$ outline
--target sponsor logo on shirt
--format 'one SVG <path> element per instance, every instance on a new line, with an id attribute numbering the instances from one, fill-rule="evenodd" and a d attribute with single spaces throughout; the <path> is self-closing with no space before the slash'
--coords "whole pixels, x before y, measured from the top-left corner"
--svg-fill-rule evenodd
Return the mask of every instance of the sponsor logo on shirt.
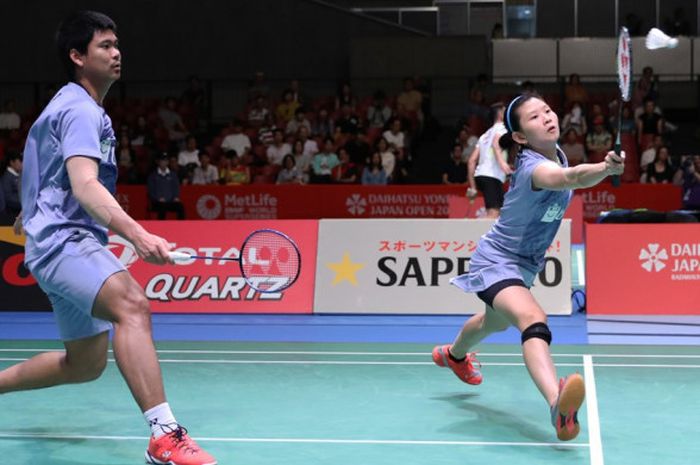
<path id="1" fill-rule="evenodd" d="M 542 222 L 549 223 L 560 220 L 563 218 L 565 211 L 558 203 L 555 203 L 550 205 L 540 221 Z"/>

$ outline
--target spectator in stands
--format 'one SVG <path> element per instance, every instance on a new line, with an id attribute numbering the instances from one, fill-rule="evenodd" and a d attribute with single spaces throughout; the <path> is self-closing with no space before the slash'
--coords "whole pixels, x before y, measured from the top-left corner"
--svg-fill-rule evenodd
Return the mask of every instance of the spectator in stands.
<path id="1" fill-rule="evenodd" d="M 192 163 L 187 165 L 184 169 L 180 171 L 180 177 L 182 185 L 192 185 L 194 180 L 195 171 L 198 167 L 198 165 Z"/>
<path id="2" fill-rule="evenodd" d="M 336 183 L 345 184 L 356 183 L 358 180 L 358 173 L 357 166 L 352 161 L 349 152 L 343 146 L 338 150 L 339 164 L 332 169 L 332 180 Z"/>
<path id="3" fill-rule="evenodd" d="M 468 167 L 462 160 L 462 155 L 463 147 L 459 144 L 455 144 L 452 151 L 451 158 L 446 165 L 442 175 L 442 184 L 453 184 L 468 185 Z"/>
<path id="4" fill-rule="evenodd" d="M 396 155 L 390 148 L 385 138 L 383 137 L 377 141 L 375 153 L 378 153 L 382 162 L 382 165 L 387 176 L 389 182 L 394 182 L 392 177 L 395 169 L 396 163 Z M 365 163 L 368 163 L 368 159 Z"/>
<path id="5" fill-rule="evenodd" d="M 365 166 L 362 174 L 361 183 L 364 185 L 386 185 L 388 182 L 387 174 L 382 165 L 382 159 L 378 152 L 375 152 L 371 157 L 369 165 Z"/>
<path id="6" fill-rule="evenodd" d="M 296 102 L 301 106 L 303 106 L 310 101 L 306 97 L 301 89 L 300 81 L 297 79 L 291 79 L 289 87 L 292 93 L 292 100 Z"/>
<path id="7" fill-rule="evenodd" d="M 622 112 L 621 124 L 620 125 L 621 135 L 629 134 L 630 135 L 636 136 L 636 122 L 632 113 L 632 111 L 629 105 L 624 105 Z M 615 111 L 611 114 L 610 119 L 610 126 L 617 130 L 617 108 L 615 108 Z M 636 141 L 636 137 L 633 139 Z"/>
<path id="8" fill-rule="evenodd" d="M 298 133 L 298 137 L 303 145 L 303 153 L 311 158 L 317 153 L 318 153 L 319 149 L 317 142 L 313 139 L 308 138 L 310 134 L 310 129 L 305 126 L 300 126 Z"/>
<path id="9" fill-rule="evenodd" d="M 570 105 L 576 102 L 584 106 L 588 101 L 588 94 L 585 88 L 581 83 L 579 74 L 573 73 L 569 77 L 568 82 L 565 87 L 565 101 L 566 105 Z"/>
<path id="10" fill-rule="evenodd" d="M 177 100 L 171 96 L 166 98 L 165 105 L 159 109 L 158 114 L 160 120 L 164 127 L 168 132 L 170 142 L 179 143 L 183 141 L 188 131 L 181 117 L 177 111 Z"/>
<path id="11" fill-rule="evenodd" d="M 391 149 L 396 153 L 399 151 L 404 151 L 405 145 L 405 135 L 402 129 L 401 120 L 398 118 L 394 118 L 391 123 L 390 129 L 384 132 L 382 136 L 388 143 Z"/>
<path id="12" fill-rule="evenodd" d="M 465 117 L 467 120 L 472 117 L 475 117 L 485 122 L 488 119 L 489 109 L 485 102 L 484 94 L 481 88 L 475 87 L 471 89 L 465 110 Z"/>
<path id="13" fill-rule="evenodd" d="M 327 108 L 321 107 L 319 110 L 316 118 L 312 125 L 311 135 L 321 137 L 324 139 L 333 135 L 335 131 L 335 123 L 330 114 Z"/>
<path id="14" fill-rule="evenodd" d="M 423 121 L 422 108 L 422 95 L 419 91 L 415 89 L 415 81 L 411 78 L 405 78 L 403 82 L 403 90 L 399 95 L 397 99 L 397 112 L 400 117 L 406 118 L 412 121 Z"/>
<path id="15" fill-rule="evenodd" d="M 212 165 L 209 153 L 204 150 L 202 150 L 199 155 L 200 161 L 200 165 L 195 168 L 192 184 L 197 185 L 208 185 L 217 184 L 219 179 L 219 174 L 216 166 Z"/>
<path id="16" fill-rule="evenodd" d="M 186 137 L 184 149 L 178 153 L 178 163 L 180 167 L 184 167 L 191 163 L 194 163 L 199 166 L 200 163 L 199 158 L 199 150 L 197 147 L 197 141 L 195 136 L 191 134 Z"/>
<path id="17" fill-rule="evenodd" d="M 9 217 L 12 221 L 20 214 L 21 210 L 20 181 L 23 165 L 22 156 L 18 153 L 12 153 L 6 154 L 5 163 L 6 167 L 0 178 L 0 188 L 2 188 L 5 205 L 5 215 Z"/>
<path id="18" fill-rule="evenodd" d="M 343 147 L 348 151 L 351 161 L 358 166 L 362 166 L 368 163 L 372 150 L 372 148 L 367 140 L 366 135 L 362 130 L 355 135 L 350 135 L 349 139 Z"/>
<path id="19" fill-rule="evenodd" d="M 686 159 L 683 165 L 684 180 L 683 187 L 683 207 L 687 209 L 696 209 L 700 210 L 700 155 L 695 155 Z"/>
<path id="20" fill-rule="evenodd" d="M 590 106 L 590 112 L 586 115 L 587 121 L 587 125 L 588 129 L 587 133 L 591 132 L 594 125 L 594 121 L 598 119 L 598 117 L 602 117 L 604 127 L 609 130 L 607 123 L 606 116 L 601 105 L 597 103 L 595 103 Z"/>
<path id="21" fill-rule="evenodd" d="M 241 157 L 233 150 L 231 150 L 226 152 L 222 160 L 221 168 L 219 171 L 219 183 L 225 185 L 236 185 L 249 184 L 251 181 L 251 175 L 249 167 L 244 165 Z"/>
<path id="22" fill-rule="evenodd" d="M 332 138 L 326 138 L 324 142 L 324 146 L 323 150 L 315 155 L 312 161 L 311 183 L 331 183 L 332 179 L 331 174 L 333 169 L 339 162 L 337 155 L 334 152 L 334 142 Z"/>
<path id="23" fill-rule="evenodd" d="M 269 87 L 266 81 L 264 72 L 260 71 L 257 71 L 254 76 L 254 77 L 249 86 L 248 91 L 248 101 L 252 103 L 256 99 L 261 96 L 266 98 L 270 95 Z"/>
<path id="24" fill-rule="evenodd" d="M 168 155 L 168 168 L 171 172 L 176 174 L 181 185 L 182 185 L 184 176 L 186 171 L 186 167 L 180 166 L 178 162 L 178 156 L 174 155 Z M 196 161 L 199 162 L 199 160 Z M 193 165 L 196 166 L 198 165 Z"/>
<path id="25" fill-rule="evenodd" d="M 390 120 L 392 116 L 392 109 L 386 104 L 386 96 L 384 92 L 378 89 L 374 94 L 372 103 L 367 110 L 367 123 L 370 128 L 382 129 L 383 130 Z"/>
<path id="26" fill-rule="evenodd" d="M 276 113 L 277 120 L 285 125 L 294 118 L 295 113 L 300 104 L 293 100 L 293 92 L 289 89 L 285 89 L 282 96 L 282 102 L 277 106 Z"/>
<path id="27" fill-rule="evenodd" d="M 586 137 L 586 145 L 588 153 L 587 161 L 591 163 L 596 163 L 604 160 L 607 152 L 611 150 L 613 141 L 612 136 L 607 130 L 604 125 L 604 118 L 599 115 L 593 121 L 593 129 Z"/>
<path id="28" fill-rule="evenodd" d="M 458 136 L 455 143 L 460 144 L 463 148 L 463 161 L 466 163 L 469 157 L 478 143 L 478 137 L 470 132 L 469 125 L 468 123 L 465 123 L 463 127 L 459 132 Z"/>
<path id="29" fill-rule="evenodd" d="M 659 135 L 655 135 L 653 139 L 652 145 L 642 152 L 640 159 L 640 165 L 642 176 L 645 176 L 646 171 L 648 166 L 656 160 L 658 150 L 664 145 L 664 141 L 663 136 Z"/>
<path id="30" fill-rule="evenodd" d="M 158 164 L 156 168 L 149 176 L 147 182 L 147 188 L 148 194 L 151 204 L 151 209 L 157 213 L 157 218 L 161 220 L 165 219 L 166 212 L 171 211 L 176 213 L 178 219 L 184 219 L 184 208 L 180 200 L 180 184 L 177 175 L 168 169 L 168 158 L 165 153 L 158 158 Z"/>
<path id="31" fill-rule="evenodd" d="M 243 160 L 247 157 L 251 149 L 251 142 L 248 136 L 243 133 L 243 122 L 236 118 L 232 123 L 231 128 L 231 133 L 224 137 L 221 143 L 221 147 L 224 152 L 234 150 Z"/>
<path id="32" fill-rule="evenodd" d="M 673 182 L 675 173 L 676 171 L 671 164 L 669 151 L 667 146 L 661 146 L 657 151 L 655 160 L 647 166 L 646 173 L 646 177 L 641 181 L 652 184 L 669 184 Z"/>
<path id="33" fill-rule="evenodd" d="M 266 101 L 265 97 L 259 95 L 255 100 L 255 102 L 253 106 L 250 110 L 247 117 L 249 125 L 256 128 L 262 126 L 265 122 L 270 114 L 270 110 L 267 108 Z"/>
<path id="34" fill-rule="evenodd" d="M 135 175 L 136 175 L 134 167 L 135 159 L 135 154 L 133 148 L 132 150 L 130 139 L 128 133 L 122 133 L 119 138 L 119 141 L 116 148 L 116 156 L 119 174 L 118 179 L 122 182 L 126 181 L 126 182 L 131 183 L 135 182 Z"/>
<path id="35" fill-rule="evenodd" d="M 656 105 L 653 99 L 646 99 L 644 102 L 644 111 L 637 120 L 637 130 L 638 144 L 640 149 L 645 150 L 652 142 L 654 136 L 663 134 L 663 117 L 655 111 Z"/>
<path id="36" fill-rule="evenodd" d="M 289 144 L 285 142 L 284 135 L 281 129 L 275 129 L 273 137 L 273 143 L 267 147 L 266 156 L 267 154 L 267 160 L 269 164 L 281 166 L 284 156 L 291 153 L 292 148 Z"/>
<path id="37" fill-rule="evenodd" d="M 266 147 L 268 147 L 274 143 L 274 132 L 278 129 L 274 123 L 272 117 L 272 115 L 268 115 L 265 119 L 262 126 L 259 128 L 257 137 L 259 142 L 263 144 Z"/>
<path id="38" fill-rule="evenodd" d="M 138 115 L 136 122 L 136 126 L 133 131 L 131 141 L 131 146 L 140 146 L 151 147 L 154 145 L 154 141 L 153 134 L 151 130 L 148 125 L 147 118 L 143 115 Z"/>
<path id="39" fill-rule="evenodd" d="M 574 130 L 578 137 L 585 137 L 588 131 L 588 127 L 585 115 L 584 114 L 582 105 L 578 102 L 574 102 L 571 107 L 570 111 L 565 114 L 561 123 L 561 129 L 564 134 L 570 130 Z"/>
<path id="40" fill-rule="evenodd" d="M 576 131 L 571 127 L 564 135 L 564 140 L 560 147 L 567 157 L 569 166 L 575 166 L 586 161 L 585 153 L 585 149 L 582 143 L 578 139 Z"/>
<path id="41" fill-rule="evenodd" d="M 336 128 L 339 128 L 342 134 L 348 134 L 352 135 L 357 133 L 360 129 L 360 120 L 358 116 L 354 113 L 354 109 L 350 104 L 344 103 L 341 107 L 341 114 L 340 118 L 336 122 Z"/>
<path id="42" fill-rule="evenodd" d="M 288 136 L 289 134 L 296 135 L 301 127 L 306 127 L 310 132 L 311 126 L 309 121 L 306 117 L 306 113 L 304 107 L 300 107 L 295 110 L 294 118 L 288 122 L 286 128 L 285 132 Z"/>
<path id="43" fill-rule="evenodd" d="M 650 99 L 656 101 L 658 98 L 658 82 L 654 75 L 653 69 L 650 65 L 643 68 L 641 77 L 636 81 L 633 94 L 633 104 L 636 106 L 642 105 L 646 101 Z"/>
<path id="44" fill-rule="evenodd" d="M 288 154 L 283 158 L 282 165 L 282 169 L 278 173 L 276 183 L 279 184 L 303 184 L 303 176 L 295 161 L 295 156 Z"/>
<path id="45" fill-rule="evenodd" d="M 351 111 L 355 111 L 357 104 L 357 99 L 353 93 L 349 82 L 346 81 L 341 83 L 338 90 L 335 101 L 335 109 L 339 110 L 345 105 L 350 106 Z"/>
<path id="46" fill-rule="evenodd" d="M 296 170 L 300 173 L 301 179 L 305 184 L 309 182 L 312 157 L 319 151 L 317 150 L 313 154 L 305 152 L 305 145 L 301 139 L 297 139 L 292 146 L 292 152 L 291 154 L 294 158 Z M 284 159 L 283 161 L 283 167 L 284 165 Z"/>
<path id="47" fill-rule="evenodd" d="M 413 183 L 413 178 L 411 174 L 411 169 L 410 164 L 407 158 L 403 152 L 400 152 L 396 154 L 394 170 L 391 176 L 391 180 L 392 184 L 409 184 Z"/>
<path id="48" fill-rule="evenodd" d="M 4 104 L 2 111 L 0 113 L 0 132 L 19 129 L 21 125 L 21 120 L 20 115 L 16 112 L 14 99 L 7 99 Z"/>

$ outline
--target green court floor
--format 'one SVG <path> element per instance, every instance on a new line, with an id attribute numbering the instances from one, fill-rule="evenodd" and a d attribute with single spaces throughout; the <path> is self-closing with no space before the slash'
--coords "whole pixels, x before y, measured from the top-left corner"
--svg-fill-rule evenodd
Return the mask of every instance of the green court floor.
<path id="1" fill-rule="evenodd" d="M 245 464 L 325 465 L 554 464 L 696 465 L 700 456 L 700 357 L 697 347 L 557 346 L 553 348 L 561 375 L 577 371 L 585 374 L 589 399 L 580 413 L 582 433 L 573 443 L 557 443 L 547 408 L 523 366 L 517 345 L 484 345 L 480 347 L 485 382 L 477 388 L 460 383 L 451 372 L 431 365 L 430 346 L 414 344 L 338 344 L 182 343 L 158 343 L 170 403 L 179 421 L 224 465 Z M 148 430 L 113 362 L 101 379 L 92 383 L 0 396 L 0 449 L 3 463 L 18 465 L 142 464 Z M 55 342 L 29 341 L 4 341 L 0 343 L 0 369 L 41 350 L 59 347 Z"/>

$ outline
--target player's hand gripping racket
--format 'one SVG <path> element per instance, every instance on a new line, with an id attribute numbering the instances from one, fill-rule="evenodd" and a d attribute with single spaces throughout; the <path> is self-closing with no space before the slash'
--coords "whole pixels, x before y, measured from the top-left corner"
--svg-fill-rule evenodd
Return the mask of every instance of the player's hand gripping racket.
<path id="1" fill-rule="evenodd" d="M 170 257 L 175 261 L 187 261 L 193 259 L 223 260 L 238 261 L 241 275 L 249 286 L 259 292 L 266 293 L 278 292 L 291 286 L 298 278 L 301 268 L 301 256 L 298 248 L 292 239 L 283 233 L 272 229 L 263 229 L 252 232 L 244 241 L 240 249 L 239 256 L 226 258 L 194 255 L 181 252 L 170 252 Z"/>
<path id="2" fill-rule="evenodd" d="M 621 152 L 621 132 L 622 112 L 624 104 L 630 100 L 632 79 L 632 62 L 631 43 L 628 31 L 626 27 L 621 27 L 618 41 L 617 54 L 616 60 L 618 77 L 618 83 L 620 91 L 620 99 L 618 106 L 617 133 L 614 148 L 614 152 L 619 156 Z M 612 178 L 613 186 L 618 187 L 620 184 L 620 176 L 615 174 Z"/>

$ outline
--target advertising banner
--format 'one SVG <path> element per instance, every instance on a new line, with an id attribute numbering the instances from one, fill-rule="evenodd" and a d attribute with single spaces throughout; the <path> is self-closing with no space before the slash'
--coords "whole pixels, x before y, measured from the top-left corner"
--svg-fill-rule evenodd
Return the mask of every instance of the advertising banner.
<path id="1" fill-rule="evenodd" d="M 700 225 L 696 224 L 588 224 L 586 232 L 587 239 L 586 254 L 587 310 L 591 314 L 657 314 L 700 315 Z"/>
<path id="2" fill-rule="evenodd" d="M 212 256 L 212 260 L 191 260 L 173 265 L 159 266 L 146 263 L 138 258 L 131 244 L 115 235 L 110 236 L 109 248 L 129 270 L 145 291 L 154 312 L 197 313 L 312 313 L 318 221 L 314 220 L 301 221 L 221 221 L 216 223 L 192 221 L 146 221 L 141 223 L 151 233 L 162 236 L 174 245 L 174 250 L 195 255 Z M 240 273 L 238 262 L 216 259 L 222 257 L 238 257 L 239 250 L 245 238 L 255 230 L 264 228 L 276 229 L 288 235 L 299 246 L 302 262 L 299 278 L 290 288 L 277 293 L 259 293 L 246 284 Z M 277 259 L 276 251 L 272 251 L 270 261 L 273 265 Z"/>
<path id="3" fill-rule="evenodd" d="M 2 296 L 0 307 L 3 311 L 34 311 L 47 310 L 51 308 L 48 299 L 34 278 L 24 266 L 24 236 L 16 236 L 10 227 L 0 227 L 0 296 Z"/>
<path id="4" fill-rule="evenodd" d="M 492 220 L 324 220 L 320 220 L 315 299 L 315 313 L 353 313 L 376 314 L 390 313 L 427 314 L 463 314 L 483 311 L 484 305 L 474 294 L 467 294 L 449 284 L 449 278 L 467 271 L 470 259 L 480 238 L 492 226 Z M 571 314 L 570 233 L 571 221 L 565 219 L 547 255 L 545 267 L 536 280 L 532 289 L 536 298 L 548 314 Z"/>

